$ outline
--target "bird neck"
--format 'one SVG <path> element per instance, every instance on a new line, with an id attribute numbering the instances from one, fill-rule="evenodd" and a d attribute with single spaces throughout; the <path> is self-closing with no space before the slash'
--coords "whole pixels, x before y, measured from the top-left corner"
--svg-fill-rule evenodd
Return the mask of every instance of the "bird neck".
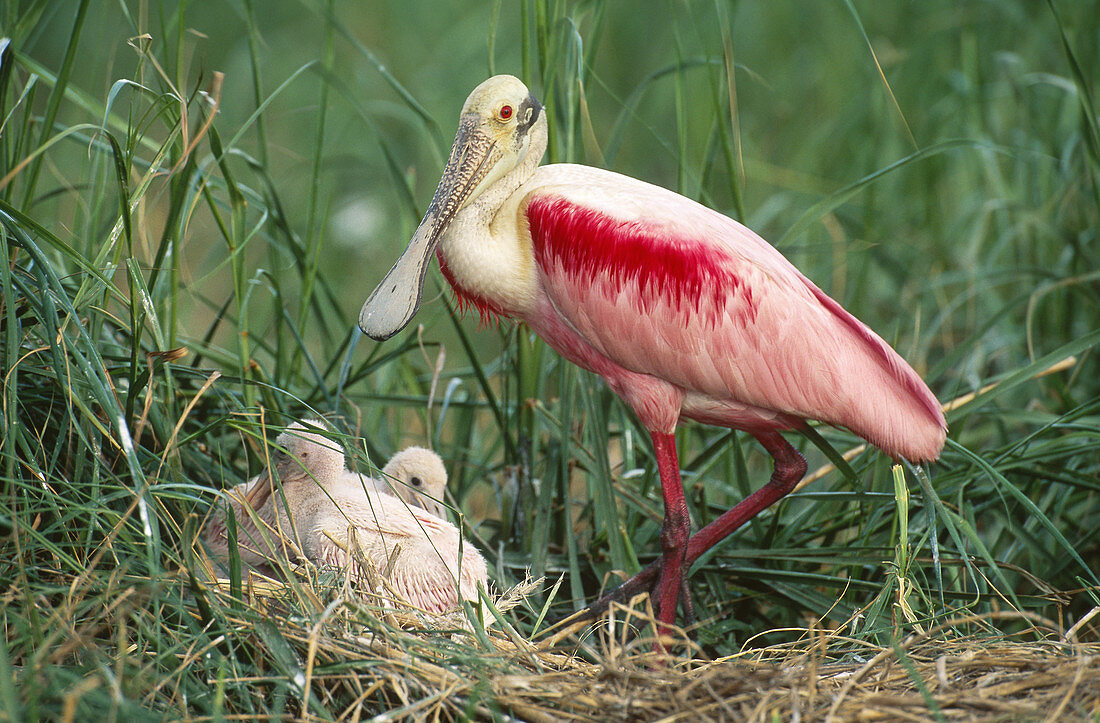
<path id="1" fill-rule="evenodd" d="M 518 164 L 457 213 L 440 242 L 439 253 L 443 273 L 464 304 L 478 309 L 485 318 L 500 315 L 522 319 L 533 307 L 537 289 L 537 280 L 532 251 L 525 228 L 521 229 L 518 220 L 522 192 L 516 193 L 533 176 L 541 161 L 547 144 L 547 130 L 545 118 L 541 117 L 532 127 L 528 151 Z"/>

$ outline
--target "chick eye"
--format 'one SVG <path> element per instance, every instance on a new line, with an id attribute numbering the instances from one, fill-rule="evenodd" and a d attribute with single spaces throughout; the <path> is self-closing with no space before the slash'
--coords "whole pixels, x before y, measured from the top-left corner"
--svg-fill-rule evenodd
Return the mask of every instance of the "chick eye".
<path id="1" fill-rule="evenodd" d="M 506 121 L 510 119 L 513 115 L 514 111 L 512 105 L 504 105 L 499 109 L 498 115 L 500 119 Z"/>
<path id="2" fill-rule="evenodd" d="M 418 487 L 422 486 L 422 482 L 421 478 L 417 477 L 412 477 L 410 481 L 410 482 L 413 486 Z"/>

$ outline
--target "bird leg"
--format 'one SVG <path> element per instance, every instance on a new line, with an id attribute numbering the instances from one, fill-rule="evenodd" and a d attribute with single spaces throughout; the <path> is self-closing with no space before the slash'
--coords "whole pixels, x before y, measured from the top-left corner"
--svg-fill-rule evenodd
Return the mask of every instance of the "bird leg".
<path id="1" fill-rule="evenodd" d="M 687 575 L 690 565 L 684 568 L 684 575 L 681 582 L 680 599 L 680 603 L 683 613 L 683 629 L 688 632 L 690 637 L 694 640 L 694 634 L 693 629 L 697 622 L 693 600 L 691 596 Z"/>
<path id="2" fill-rule="evenodd" d="M 674 433 L 651 433 L 663 492 L 665 511 L 660 537 L 663 552 L 659 574 L 654 593 L 658 622 L 658 636 L 662 637 L 668 633 L 667 627 L 675 622 L 677 606 L 682 591 L 686 594 L 684 583 L 684 563 L 690 532 L 690 521 L 677 458 Z"/>
<path id="3" fill-rule="evenodd" d="M 753 433 L 757 439 L 774 460 L 773 472 L 768 483 L 706 526 L 690 539 L 685 561 L 690 566 L 705 552 L 735 531 L 746 522 L 777 501 L 791 492 L 800 479 L 804 476 L 807 468 L 804 458 L 776 431 Z"/>
<path id="4" fill-rule="evenodd" d="M 773 473 L 768 483 L 706 526 L 689 539 L 683 561 L 688 568 L 705 552 L 736 530 L 747 521 L 789 493 L 804 475 L 807 467 L 804 458 L 778 432 L 770 431 L 753 434 L 774 459 Z M 658 591 L 658 610 L 663 613 L 665 608 L 660 592 L 660 582 L 655 588 L 654 583 L 664 571 L 665 556 L 662 557 L 584 609 L 567 618 L 571 622 L 595 618 L 601 615 L 614 603 L 627 601 L 635 595 L 644 591 Z M 663 622 L 673 622 L 662 617 L 658 618 Z M 685 597 L 685 610 L 689 604 Z M 668 496 L 666 491 L 666 509 Z"/>

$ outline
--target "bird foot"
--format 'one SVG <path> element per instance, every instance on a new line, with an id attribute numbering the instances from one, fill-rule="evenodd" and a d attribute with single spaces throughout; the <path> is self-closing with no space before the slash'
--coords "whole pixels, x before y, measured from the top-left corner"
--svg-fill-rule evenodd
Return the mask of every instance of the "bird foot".
<path id="1" fill-rule="evenodd" d="M 660 572 L 660 562 L 656 561 L 583 609 L 557 619 L 552 622 L 552 627 L 557 627 L 565 625 L 594 620 L 606 613 L 613 603 L 625 603 L 642 592 L 651 593 Z"/>
<path id="2" fill-rule="evenodd" d="M 659 578 L 662 560 L 658 559 L 647 567 L 580 611 L 558 618 L 552 622 L 552 627 L 564 626 L 597 619 L 607 612 L 613 603 L 625 604 L 638 594 L 645 593 L 652 594 Z M 681 581 L 679 603 L 684 612 L 685 629 L 692 629 L 696 622 L 694 607 L 686 579 Z"/>
<path id="3" fill-rule="evenodd" d="M 635 596 L 645 593 L 650 595 L 653 601 L 660 574 L 662 560 L 657 560 L 640 572 L 583 609 L 569 615 L 555 619 L 544 633 L 548 634 L 547 639 L 555 643 L 575 632 L 586 624 L 602 617 L 615 604 L 627 605 Z M 696 619 L 693 604 L 686 580 L 680 582 L 679 606 L 683 609 L 684 626 L 673 626 L 671 620 L 662 617 L 659 609 L 653 621 L 656 625 L 656 636 L 653 641 L 651 652 L 656 655 L 656 665 L 661 668 L 668 664 L 667 656 L 670 648 L 686 641 L 682 636 L 686 636 L 690 648 L 697 647 L 696 632 Z M 675 610 L 670 618 L 675 620 Z"/>

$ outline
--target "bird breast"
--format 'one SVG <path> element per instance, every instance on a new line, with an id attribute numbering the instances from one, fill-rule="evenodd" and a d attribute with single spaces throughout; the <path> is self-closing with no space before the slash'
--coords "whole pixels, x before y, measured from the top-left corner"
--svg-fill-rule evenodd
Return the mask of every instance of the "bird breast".
<path id="1" fill-rule="evenodd" d="M 458 213 L 442 237 L 438 252 L 441 269 L 458 296 L 461 306 L 477 308 L 484 318 L 499 315 L 522 319 L 533 311 L 539 291 L 538 276 L 533 257 L 528 229 L 519 208 L 522 197 L 522 188 L 495 209 L 477 201 Z"/>

